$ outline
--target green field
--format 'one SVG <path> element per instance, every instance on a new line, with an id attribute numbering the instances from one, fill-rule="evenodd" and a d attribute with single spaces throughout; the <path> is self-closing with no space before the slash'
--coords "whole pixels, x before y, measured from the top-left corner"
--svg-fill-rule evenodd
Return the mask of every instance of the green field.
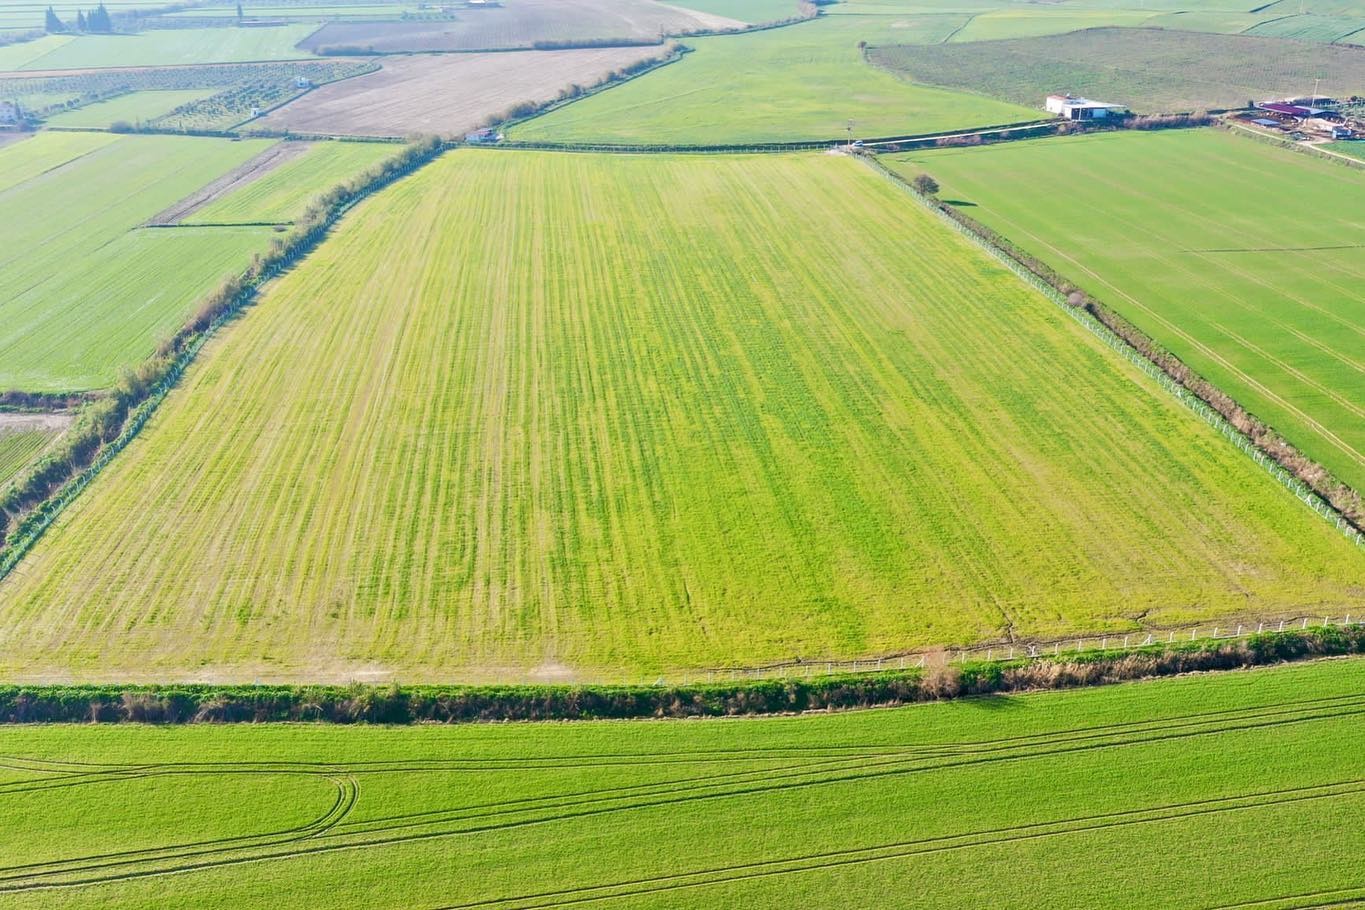
<path id="1" fill-rule="evenodd" d="M 206 139 L 45 133 L 0 151 L 0 209 L 27 213 L 26 217 L 0 220 L 0 390 L 65 391 L 105 387 L 113 382 L 120 369 L 150 354 L 158 340 L 176 329 L 199 298 L 230 273 L 245 268 L 252 253 L 265 248 L 270 229 L 138 228 L 166 207 L 257 154 L 271 143 L 261 140 L 234 142 Z M 17 154 L 12 173 L 9 156 Z"/>
<path id="2" fill-rule="evenodd" d="M 1345 17 L 1310 15 L 1312 14 L 1273 19 L 1252 28 L 1246 33 L 1252 35 L 1324 42 L 1340 41 L 1365 29 L 1365 16 Z"/>
<path id="3" fill-rule="evenodd" d="M 0 83 L 0 100 L 8 100 L 17 102 L 24 111 L 30 114 L 37 113 L 50 106 L 67 104 L 79 100 L 79 93 L 69 92 L 58 92 L 46 93 L 42 92 L 22 93 L 8 91 L 8 87 Z"/>
<path id="4" fill-rule="evenodd" d="M 62 35 L 47 35 L 36 40 L 0 46 L 0 72 L 21 69 L 31 62 L 57 50 L 74 39 L 70 36 Z"/>
<path id="5" fill-rule="evenodd" d="M 111 135 L 88 133 L 44 133 L 39 137 L 35 137 L 0 148 L 0 194 L 115 142 L 117 137 Z"/>
<path id="6" fill-rule="evenodd" d="M 864 63 L 856 44 L 888 29 L 885 23 L 832 18 L 751 34 L 687 40 L 696 49 L 680 61 L 517 126 L 508 135 L 523 140 L 699 144 L 844 138 L 851 118 L 857 135 L 871 137 L 935 132 L 1035 119 L 1037 113 L 1018 106 L 911 83 Z M 932 17 L 935 30 L 946 36 L 940 17 Z"/>
<path id="7" fill-rule="evenodd" d="M 303 155 L 283 164 L 238 190 L 208 204 L 185 219 L 184 224 L 261 223 L 285 223 L 298 218 L 313 200 L 334 186 L 346 181 L 397 152 L 396 146 L 381 143 L 320 142 Z"/>
<path id="8" fill-rule="evenodd" d="M 218 88 L 206 88 L 170 91 L 147 91 L 135 92 L 58 114 L 47 119 L 47 125 L 61 127 L 106 128 L 116 122 L 121 121 L 136 125 L 154 120 L 185 104 L 212 96 L 218 92 Z"/>
<path id="9" fill-rule="evenodd" d="M 534 908 L 577 906 L 680 910 L 725 907 L 1036 908 L 1041 894 L 1049 907 L 1172 910 L 1349 907 L 1365 902 L 1365 879 L 1353 858 L 1365 851 L 1365 760 L 1358 745 L 1365 700 L 1365 663 L 1358 659 L 1240 673 L 831 715 L 747 719 L 407 727 L 244 726 L 33 726 L 0 730 L 0 854 L 6 857 L 0 902 L 8 910 L 148 910 L 174 904 L 177 908 L 288 907 L 407 910 L 459 907 Z"/>
<path id="10" fill-rule="evenodd" d="M 317 28 L 311 23 L 268 28 L 156 29 L 134 34 L 63 36 L 48 36 L 33 42 L 0 47 L 0 71 L 27 71 L 77 69 L 122 66 L 151 66 L 224 63 L 308 58 L 312 55 L 293 46 Z"/>
<path id="11" fill-rule="evenodd" d="M 1329 150 L 1334 152 L 1363 160 L 1365 160 L 1365 142 L 1357 140 L 1351 141 L 1342 141 L 1327 143 L 1324 147 Z"/>
<path id="12" fill-rule="evenodd" d="M 943 197 L 972 203 L 969 213 L 1039 257 L 1125 315 L 1352 486 L 1365 487 L 1365 298 L 1358 289 L 1365 278 L 1365 226 L 1357 215 L 1365 200 L 1365 173 L 1214 130 L 1148 134 L 1129 133 L 905 155 L 897 165 L 907 173 L 928 170 L 943 184 Z M 1066 192 L 1057 192 L 1058 175 L 1065 175 Z"/>
<path id="13" fill-rule="evenodd" d="M 0 421 L 0 491 L 26 468 L 44 454 L 60 435 L 59 431 L 48 429 L 38 429 L 27 427 L 13 428 Z M 2 422 L 5 415 L 0 415 Z"/>
<path id="14" fill-rule="evenodd" d="M 1115 29 L 1105 28 L 1048 37 L 963 44 L 878 47 L 870 53 L 874 62 L 909 78 L 1041 108 L 1046 94 L 1065 88 L 1093 98 L 1122 103 L 1139 113 L 1190 111 L 1196 109 L 1244 107 L 1248 101 L 1296 95 L 1319 80 L 1322 92 L 1344 97 L 1365 92 L 1365 53 L 1352 49 L 1270 39 L 1153 29 Z"/>
<path id="15" fill-rule="evenodd" d="M 872 170 L 844 156 L 687 157 L 456 152 L 359 207 L 333 236 L 213 343 L 144 430 L 0 586 L 0 671 L 8 678 L 59 675 L 108 678 L 418 679 L 639 678 L 636 674 L 809 656 L 866 654 L 1003 634 L 1035 635 L 1242 614 L 1345 608 L 1356 602 L 1365 555 L 1137 370 Z"/>

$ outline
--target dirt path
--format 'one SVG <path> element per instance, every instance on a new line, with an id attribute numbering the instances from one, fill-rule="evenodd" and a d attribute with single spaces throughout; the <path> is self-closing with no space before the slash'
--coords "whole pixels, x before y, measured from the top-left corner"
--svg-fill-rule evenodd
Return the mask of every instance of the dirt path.
<path id="1" fill-rule="evenodd" d="M 46 430 L 58 431 L 67 429 L 74 420 L 74 415 L 66 413 L 16 413 L 0 412 L 0 433 L 11 431 Z"/>
<path id="2" fill-rule="evenodd" d="M 297 141 L 280 141 L 227 174 L 208 184 L 159 213 L 147 222 L 147 226 L 168 226 L 178 224 L 184 219 L 215 200 L 251 183 L 283 164 L 305 153 L 312 143 Z"/>

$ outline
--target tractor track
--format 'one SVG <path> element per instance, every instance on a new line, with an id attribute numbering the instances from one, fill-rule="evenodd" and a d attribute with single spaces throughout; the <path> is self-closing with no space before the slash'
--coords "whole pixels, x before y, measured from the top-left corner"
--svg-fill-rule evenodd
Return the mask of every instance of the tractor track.
<path id="1" fill-rule="evenodd" d="M 360 778 L 370 774 L 462 772 L 497 769 L 519 771 L 583 767 L 585 756 L 569 756 L 559 763 L 543 758 L 516 760 L 466 758 L 357 763 L 259 762 L 137 764 L 125 766 L 44 762 L 0 757 L 0 766 L 47 774 L 64 773 L 112 782 L 151 776 L 292 774 L 329 779 L 338 789 L 333 805 L 315 820 L 295 829 L 0 868 L 0 893 L 86 885 L 347 850 L 381 847 L 443 837 L 468 836 L 582 818 L 831 785 L 854 785 L 871 780 L 1010 761 L 1023 761 L 1132 745 L 1144 745 L 1365 714 L 1365 694 L 1303 700 L 974 741 L 896 746 L 700 750 L 639 755 L 601 753 L 602 765 L 688 765 L 695 761 L 782 762 L 780 767 L 746 768 L 720 775 L 704 775 L 366 819 L 351 818 L 361 792 Z M 1365 793 L 1365 779 L 1310 786 L 1016 826 L 730 867 L 676 874 L 648 885 L 650 889 L 693 887 L 718 881 L 790 873 L 1042 837 L 1337 796 Z M 553 900 L 528 906 L 556 906 L 623 895 L 596 892 L 644 887 L 643 880 L 575 889 L 570 892 L 491 899 L 467 906 L 500 906 L 528 900 Z"/>
<path id="2" fill-rule="evenodd" d="M 950 834 L 860 848 L 850 848 L 617 882 L 446 905 L 432 910 L 474 910 L 480 908 L 535 910 L 592 902 L 804 872 L 815 872 L 842 867 L 1066 835 L 1219 814 L 1365 793 L 1365 778 L 1332 784 L 1255 792 L 1229 797 L 1223 797 L 989 829 L 961 834 Z"/>

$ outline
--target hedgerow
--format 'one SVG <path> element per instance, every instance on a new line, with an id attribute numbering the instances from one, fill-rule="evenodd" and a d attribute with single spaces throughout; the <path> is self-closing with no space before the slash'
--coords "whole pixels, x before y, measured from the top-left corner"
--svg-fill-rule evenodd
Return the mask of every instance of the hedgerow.
<path id="1" fill-rule="evenodd" d="M 480 686 L 474 685 L 364 686 L 81 685 L 59 686 L 0 686 L 0 723 L 142 723 L 165 724 L 297 722 L 397 724 L 751 715 L 898 705 L 968 696 L 1072 688 L 1204 671 L 1227 670 L 1322 657 L 1365 654 L 1365 625 L 1258 634 L 1244 640 L 1157 645 L 1132 651 L 1098 651 L 1085 654 L 951 665 L 929 671 L 913 670 L 678 686 Z"/>

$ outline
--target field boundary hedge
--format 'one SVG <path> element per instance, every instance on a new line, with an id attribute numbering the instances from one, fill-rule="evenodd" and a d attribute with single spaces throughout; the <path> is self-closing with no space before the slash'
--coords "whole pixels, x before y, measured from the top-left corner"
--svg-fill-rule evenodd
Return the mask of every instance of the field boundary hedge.
<path id="1" fill-rule="evenodd" d="M 1042 657 L 879 673 L 676 686 L 500 686 L 446 685 L 394 686 L 49 685 L 0 687 L 0 724 L 45 723 L 147 723 L 158 724 L 290 722 L 394 724 L 738 716 L 900 705 L 979 695 L 994 695 L 1077 688 L 1197 672 L 1232 670 L 1319 658 L 1365 654 L 1365 627 L 1359 626 L 1261 633 L 1243 641 L 1153 645 L 1133 651 L 1100 651 L 1061 658 Z"/>
<path id="2" fill-rule="evenodd" d="M 541 103 L 525 102 L 499 114 L 492 114 L 483 121 L 485 126 L 506 129 L 544 115 L 567 105 L 628 82 L 682 59 L 694 49 L 674 40 L 657 44 L 667 52 L 660 56 L 643 59 L 634 64 L 614 70 L 597 83 L 586 87 L 578 87 L 578 92 L 573 92 L 572 88 L 561 91 L 560 96 Z M 524 105 L 530 106 L 528 110 L 518 110 Z"/>
<path id="3" fill-rule="evenodd" d="M 437 157 L 448 147 L 434 136 L 411 144 L 402 152 L 321 195 L 285 235 L 275 238 L 268 253 L 258 256 L 244 273 L 228 280 L 202 301 L 196 313 L 148 359 L 126 373 L 110 393 L 90 404 L 68 432 L 59 451 L 43 458 L 26 475 L 0 492 L 0 581 L 6 577 L 71 501 L 76 498 L 107 463 L 135 437 L 211 335 L 253 301 L 259 288 L 313 250 L 350 207 Z"/>
<path id="4" fill-rule="evenodd" d="M 924 194 L 872 156 L 862 155 L 863 160 L 938 214 L 943 220 L 968 237 L 1041 292 L 1108 345 L 1126 357 L 1262 467 L 1303 502 L 1359 546 L 1365 546 L 1365 506 L 1358 492 L 1337 478 L 1228 395 L 1119 314 L 1109 309 L 1037 258 L 1020 249 L 1002 235 L 938 199 Z"/>
<path id="5" fill-rule="evenodd" d="M 710 153 L 777 152 L 821 150 L 846 145 L 846 141 L 838 138 L 695 145 L 673 144 L 641 144 L 535 141 L 509 139 L 490 147 L 518 150 L 579 151 L 630 153 Z M 993 135 L 1033 129 L 1051 131 L 1063 123 L 1052 118 L 986 126 L 973 130 L 956 130 L 859 140 L 865 145 L 931 143 L 937 140 L 976 136 L 987 137 Z M 559 103 L 567 104 L 579 98 L 572 98 Z M 533 116 L 550 112 L 548 108 Z M 527 117 L 516 122 L 524 122 L 533 118 Z M 604 84 L 599 90 L 610 87 Z"/>

